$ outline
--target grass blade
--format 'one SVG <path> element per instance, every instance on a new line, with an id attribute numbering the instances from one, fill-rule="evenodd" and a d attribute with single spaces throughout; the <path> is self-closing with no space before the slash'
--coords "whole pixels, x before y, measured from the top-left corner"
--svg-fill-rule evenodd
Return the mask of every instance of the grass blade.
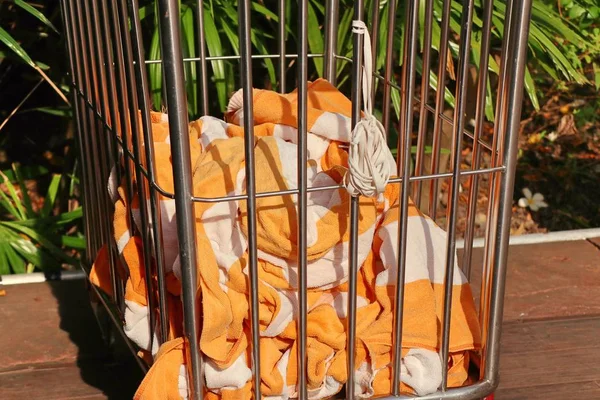
<path id="1" fill-rule="evenodd" d="M 316 13 L 313 7 L 309 1 L 308 4 L 308 43 L 311 53 L 322 54 L 324 50 L 323 35 L 322 37 L 321 28 Z M 318 76 L 323 77 L 323 60 L 319 57 L 315 57 L 313 60 Z"/>
<path id="2" fill-rule="evenodd" d="M 46 16 L 42 13 L 33 7 L 29 4 L 22 0 L 15 0 L 14 3 L 26 11 L 39 20 L 51 29 L 58 34 L 60 34 L 58 31 Z"/>
<path id="3" fill-rule="evenodd" d="M 149 84 L 152 98 L 153 106 L 156 111 L 161 111 L 162 107 L 162 63 L 154 63 L 149 65 Z M 153 34 L 149 52 L 149 60 L 159 60 L 161 56 L 159 29 L 156 27 Z"/>
<path id="4" fill-rule="evenodd" d="M 31 228 L 17 225 L 11 226 L 17 231 L 26 235 L 33 240 L 38 243 L 43 247 L 53 256 L 57 259 L 62 260 L 68 263 L 72 263 L 74 260 L 73 258 L 68 256 L 57 246 L 49 239 L 39 232 Z"/>
<path id="5" fill-rule="evenodd" d="M 72 248 L 77 249 L 86 249 L 86 242 L 85 238 L 81 237 L 68 236 L 64 235 L 61 238 L 61 245 Z"/>
<path id="6" fill-rule="evenodd" d="M 27 214 L 27 218 L 31 218 L 35 217 L 32 207 L 31 199 L 28 192 L 25 182 L 20 173 L 20 168 L 14 163 L 12 166 L 15 177 L 19 185 Z"/>
<path id="7" fill-rule="evenodd" d="M 17 216 L 18 219 L 23 220 L 27 219 L 27 214 L 25 208 L 24 208 L 21 200 L 18 196 L 15 188 L 11 182 L 4 174 L 0 172 L 0 177 L 1 175 L 12 199 L 12 203 L 16 208 L 18 210 L 19 216 Z"/>
<path id="8" fill-rule="evenodd" d="M 223 49 L 220 37 L 217 29 L 215 25 L 213 17 L 208 9 L 204 13 L 204 19 L 205 37 L 209 56 L 213 57 L 222 56 L 223 54 Z M 211 65 L 216 86 L 220 110 L 224 111 L 226 107 L 228 99 L 227 93 L 225 71 L 225 65 L 223 60 L 211 60 Z M 227 24 L 224 18 L 219 19 L 223 25 Z"/>
<path id="9" fill-rule="evenodd" d="M 68 100 L 65 95 L 58 87 L 30 57 L 27 53 L 9 33 L 0 26 L 0 41 L 4 43 L 10 49 L 19 56 L 20 59 L 29 65 L 37 71 L 51 86 L 54 90 L 61 98 L 66 104 L 70 104 Z"/>
<path id="10" fill-rule="evenodd" d="M 63 176 L 59 174 L 53 175 L 45 198 L 43 207 L 41 211 L 41 216 L 46 217 L 50 215 L 52 211 L 56 198 L 58 194 L 59 187 L 62 177 Z"/>
<path id="11" fill-rule="evenodd" d="M 9 261 L 8 256 L 5 249 L 8 245 L 5 243 L 1 243 L 0 246 L 0 275 L 6 275 L 10 274 L 11 270 Z"/>

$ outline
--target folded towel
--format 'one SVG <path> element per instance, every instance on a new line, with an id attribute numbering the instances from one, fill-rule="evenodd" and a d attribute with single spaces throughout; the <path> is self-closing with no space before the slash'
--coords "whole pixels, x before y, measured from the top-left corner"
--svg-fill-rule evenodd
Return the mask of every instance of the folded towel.
<path id="1" fill-rule="evenodd" d="M 307 170 L 309 187 L 340 186 L 336 189 L 308 193 L 307 219 L 308 297 L 307 380 L 310 399 L 328 398 L 338 393 L 346 382 L 346 329 L 349 263 L 349 193 L 341 186 L 348 171 L 346 147 L 351 137 L 351 102 L 324 79 L 308 84 L 308 155 Z M 205 362 L 205 380 L 208 399 L 251 398 L 249 307 L 246 201 L 230 201 L 218 203 L 195 203 L 200 304 L 202 322 L 199 343 Z M 442 368 L 449 369 L 449 387 L 467 384 L 470 353 L 480 350 L 479 326 L 469 285 L 455 263 L 449 360 L 441 360 L 439 354 L 441 330 L 446 234 L 411 203 L 408 218 L 407 253 L 402 348 L 402 392 L 424 395 L 436 391 L 441 382 Z M 258 252 L 260 341 L 261 351 L 261 393 L 268 399 L 297 398 L 297 237 L 296 195 L 256 198 Z M 355 375 L 357 397 L 364 398 L 391 393 L 393 311 L 396 277 L 400 193 L 397 185 L 388 185 L 381 203 L 361 196 L 359 205 L 358 282 Z M 211 198 L 245 193 L 245 179 L 242 92 L 238 91 L 231 99 L 225 121 L 206 116 L 190 124 L 194 196 Z M 297 93 L 282 94 L 258 89 L 253 90 L 256 192 L 280 191 L 297 188 Z M 115 197 L 115 239 L 127 270 L 125 331 L 141 348 L 157 353 L 156 338 L 150 338 L 144 268 L 139 245 L 126 218 L 127 209 L 132 211 L 134 223 L 139 224 L 139 204 L 135 198 L 127 205 L 122 185 L 111 185 Z M 176 328 L 181 328 L 181 308 L 171 312 L 171 340 L 163 344 L 154 358 L 154 362 L 135 399 L 177 398 L 187 393 L 184 351 Z M 153 112 L 154 150 L 160 187 L 173 191 L 167 117 Z M 161 197 L 162 224 L 168 276 L 180 278 L 173 200 Z M 179 291 L 173 290 L 170 304 L 180 304 Z M 389 168 L 397 170 L 390 156 Z"/>

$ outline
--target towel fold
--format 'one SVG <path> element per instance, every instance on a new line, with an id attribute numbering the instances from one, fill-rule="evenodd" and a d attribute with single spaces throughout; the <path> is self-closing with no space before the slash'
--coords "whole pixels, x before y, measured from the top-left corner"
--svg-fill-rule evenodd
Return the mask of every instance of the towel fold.
<path id="1" fill-rule="evenodd" d="M 347 380 L 346 326 L 348 297 L 350 196 L 342 184 L 348 171 L 346 147 L 351 138 L 351 102 L 326 80 L 318 80 L 308 84 L 308 159 L 306 165 L 309 187 L 335 187 L 330 190 L 309 192 L 307 211 L 308 324 L 307 329 L 307 384 L 310 399 L 326 399 L 340 392 Z M 205 362 L 204 376 L 208 399 L 251 399 L 251 339 L 249 315 L 247 202 L 242 200 L 216 203 L 195 202 L 199 290 L 202 321 L 199 343 Z M 409 206 L 403 319 L 401 392 L 423 395 L 435 392 L 441 383 L 442 368 L 448 368 L 450 388 L 467 384 L 471 353 L 480 350 L 479 324 L 468 282 L 455 262 L 449 360 L 440 360 L 444 289 L 446 233 L 411 202 Z M 261 392 L 268 400 L 297 398 L 297 322 L 298 312 L 297 223 L 297 194 L 258 197 L 256 201 L 261 365 Z M 357 398 L 390 394 L 397 257 L 400 191 L 398 185 L 388 185 L 381 202 L 363 197 L 359 199 L 356 352 L 354 369 Z M 138 200 L 134 197 L 128 205 L 123 185 L 109 184 L 115 194 L 115 238 L 127 272 L 125 331 L 141 348 L 155 354 L 154 363 L 136 395 L 136 399 L 184 398 L 187 391 L 184 350 L 181 338 L 180 267 L 177 251 L 174 201 L 161 196 L 161 218 L 167 274 L 172 283 L 169 295 L 171 330 L 170 339 L 158 349 L 156 338 L 150 336 L 145 273 L 140 243 L 126 216 L 131 211 L 134 225 L 140 219 Z M 210 198 L 246 194 L 242 91 L 233 94 L 224 121 L 208 116 L 191 123 L 189 132 L 192 151 L 194 196 Z M 256 190 L 260 193 L 297 189 L 297 92 L 284 94 L 253 89 Z M 167 117 L 153 112 L 154 147 L 159 187 L 173 191 Z M 93 273 L 104 276 L 96 270 L 102 263 L 97 260 Z M 389 158 L 390 169 L 396 170 L 395 161 Z"/>

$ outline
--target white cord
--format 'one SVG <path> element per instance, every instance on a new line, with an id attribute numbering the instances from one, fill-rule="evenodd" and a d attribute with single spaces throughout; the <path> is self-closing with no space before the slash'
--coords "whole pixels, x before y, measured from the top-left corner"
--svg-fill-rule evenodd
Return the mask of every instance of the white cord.
<path id="1" fill-rule="evenodd" d="M 384 127 L 372 114 L 371 91 L 373 78 L 372 67 L 372 55 L 370 35 L 364 22 L 356 20 L 352 22 L 353 32 L 364 36 L 362 89 L 364 109 L 364 117 L 357 124 L 352 133 L 352 137 L 349 147 L 349 170 L 345 177 L 344 182 L 347 191 L 353 196 L 361 195 L 372 198 L 377 197 L 378 202 L 382 202 L 385 188 L 392 172 L 393 157 L 386 143 Z"/>

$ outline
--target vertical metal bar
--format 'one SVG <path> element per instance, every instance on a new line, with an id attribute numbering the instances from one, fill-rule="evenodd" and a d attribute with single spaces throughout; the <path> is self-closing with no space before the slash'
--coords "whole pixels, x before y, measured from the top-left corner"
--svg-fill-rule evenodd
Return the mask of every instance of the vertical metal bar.
<path id="1" fill-rule="evenodd" d="M 123 53 L 125 61 L 124 68 L 128 93 L 129 107 L 129 118 L 131 130 L 131 137 L 135 161 L 134 163 L 141 224 L 140 230 L 140 234 L 143 244 L 143 258 L 146 277 L 145 281 L 146 285 L 148 307 L 149 311 L 150 335 L 151 345 L 155 333 L 156 325 L 156 305 L 154 283 L 152 278 L 153 274 L 152 248 L 148 238 L 151 237 L 149 226 L 149 218 L 146 199 L 147 193 L 147 183 L 141 169 L 144 162 L 139 135 L 141 130 L 139 126 L 138 114 L 139 110 L 136 94 L 136 77 L 134 72 L 132 43 L 129 31 L 130 23 L 130 19 L 127 10 L 127 3 L 120 1 L 116 1 L 117 13 L 119 17 L 119 24 L 121 31 L 121 40 L 123 43 Z"/>
<path id="2" fill-rule="evenodd" d="M 485 363 L 485 375 L 492 383 L 497 384 L 499 364 L 499 351 L 504 298 L 511 215 L 518 147 L 518 137 L 520 125 L 524 80 L 525 65 L 527 56 L 527 45 L 529 33 L 529 24 L 531 9 L 531 0 L 514 0 L 514 13 L 511 22 L 511 35 L 508 47 L 512 49 L 508 62 L 511 67 L 511 71 L 506 82 L 506 113 L 500 116 L 504 121 L 507 129 L 504 135 L 502 161 L 506 169 L 499 183 L 500 202 L 498 212 L 497 229 L 499 234 L 493 245 L 496 249 L 493 262 L 494 266 L 491 291 L 490 328 Z"/>
<path id="3" fill-rule="evenodd" d="M 106 16 L 107 32 L 110 37 L 114 55 L 114 84 L 112 96 L 118 107 L 118 115 L 115 110 L 116 117 L 115 124 L 118 122 L 114 134 L 121 133 L 121 137 L 124 149 L 129 150 L 130 122 L 127 117 L 128 113 L 127 105 L 128 103 L 128 89 L 126 88 L 125 65 L 118 15 L 115 4 L 113 0 L 104 0 L 106 8 L 108 12 Z M 125 183 L 125 198 L 126 204 L 131 204 L 133 196 L 132 162 L 126 154 L 123 160 Z M 126 216 L 131 235 L 135 235 L 135 226 L 130 208 Z M 124 296 L 122 296 L 119 305 L 119 309 L 123 312 L 125 307 Z M 121 285 L 121 292 L 124 293 L 123 285 Z"/>
<path id="4" fill-rule="evenodd" d="M 108 8 L 110 25 L 111 39 L 115 56 L 115 89 L 117 93 L 114 94 L 118 104 L 118 118 L 122 141 L 124 149 L 129 150 L 129 145 L 130 123 L 127 117 L 128 91 L 126 87 L 125 66 L 119 19 L 114 0 L 106 0 Z M 132 171 L 131 161 L 126 155 L 124 158 L 124 171 L 126 186 L 126 190 L 125 195 L 127 204 L 131 204 L 133 198 Z M 130 210 L 127 215 L 128 223 L 132 230 L 131 234 L 134 234 L 135 228 Z"/>
<path id="5" fill-rule="evenodd" d="M 351 400 L 355 399 L 355 353 L 356 341 L 357 287 L 358 257 L 359 196 L 351 196 L 350 213 L 350 234 L 349 253 L 350 259 L 348 283 L 349 283 L 348 301 L 347 334 L 347 370 L 346 399 Z M 364 35 L 354 31 L 353 38 L 352 90 L 352 130 L 357 125 L 361 118 L 362 75 L 363 57 Z M 364 4 L 363 0 L 356 0 L 354 3 L 354 20 L 359 21 L 364 21 Z"/>
<path id="6" fill-rule="evenodd" d="M 491 245 L 496 241 L 496 225 L 499 196 L 497 194 L 496 184 L 498 179 L 497 174 L 489 174 L 488 207 L 485 237 L 480 295 L 480 307 L 479 320 L 482 331 L 482 348 L 487 351 L 487 343 L 490 301 L 490 291 L 493 268 L 491 261 L 494 257 L 495 246 Z M 505 88 L 507 84 L 509 69 L 508 61 L 511 53 L 510 43 L 512 34 L 511 30 L 514 1 L 510 0 L 506 7 L 500 65 L 495 117 L 495 121 L 492 145 L 492 153 L 490 159 L 490 166 L 495 168 L 498 158 L 498 144 L 504 141 L 500 138 L 505 132 L 505 121 L 503 117 L 506 113 Z"/>
<path id="7" fill-rule="evenodd" d="M 492 22 L 493 4 L 493 0 L 485 0 L 484 4 L 482 33 L 479 65 L 474 132 L 472 154 L 472 169 L 477 170 L 480 168 L 481 155 L 481 148 L 480 141 L 482 134 L 485 115 L 486 93 L 488 76 L 490 44 Z M 463 255 L 463 264 L 462 269 L 469 280 L 471 273 L 475 220 L 477 209 L 477 200 L 479 188 L 479 175 L 472 175 L 470 184 L 465 237 Z"/>
<path id="8" fill-rule="evenodd" d="M 431 174 L 437 174 L 439 169 L 441 129 L 443 122 L 441 118 L 445 101 L 445 90 L 446 80 L 447 60 L 449 48 L 448 44 L 449 40 L 449 26 L 450 18 L 451 0 L 444 0 L 443 4 L 441 33 L 440 37 L 438 61 L 438 81 L 436 91 L 436 100 L 431 162 Z M 430 200 L 429 215 L 434 221 L 436 218 L 438 201 L 437 196 L 439 183 L 439 179 L 433 179 L 430 184 Z"/>
<path id="9" fill-rule="evenodd" d="M 111 49 L 111 41 L 109 23 L 109 17 L 107 7 L 107 0 L 100 0 L 101 25 L 104 45 L 103 48 L 107 81 L 107 93 L 110 122 L 112 130 L 112 135 L 108 137 L 112 154 L 112 162 L 116 168 L 116 178 L 119 185 L 121 181 L 120 159 L 115 136 L 120 123 L 116 112 L 117 106 L 115 87 L 115 76 L 113 60 L 113 55 Z M 114 284 L 113 289 L 115 303 L 122 309 L 124 302 L 124 285 L 121 280 L 117 280 Z M 116 242 L 113 240 L 109 243 L 113 250 L 111 255 L 116 263 L 117 256 L 115 250 Z"/>
<path id="10" fill-rule="evenodd" d="M 324 78 L 329 81 L 332 85 L 336 85 L 337 79 L 337 62 L 335 57 L 337 52 L 337 41 L 339 18 L 339 0 L 326 0 L 325 23 L 324 29 L 325 33 L 324 64 Z"/>
<path id="11" fill-rule="evenodd" d="M 156 166 L 154 162 L 154 143 L 150 113 L 151 106 L 147 71 L 144 62 L 145 58 L 144 53 L 141 23 L 140 24 L 139 6 L 137 0 L 129 0 L 129 4 L 131 19 L 133 50 L 136 64 L 137 94 L 141 107 L 143 134 L 145 145 L 145 154 L 141 154 L 147 170 L 150 185 L 145 184 L 144 194 L 148 196 L 150 202 L 151 234 L 154 244 L 154 251 L 157 273 L 158 295 L 160 314 L 160 328 L 159 345 L 168 340 L 169 326 L 169 320 L 167 302 L 167 297 L 164 250 L 163 245 L 161 215 L 159 195 L 153 184 L 156 183 Z"/>
<path id="12" fill-rule="evenodd" d="M 389 135 L 390 120 L 391 112 L 391 92 L 392 88 L 389 83 L 392 81 L 393 67 L 393 54 L 394 48 L 393 44 L 396 18 L 397 4 L 397 0 L 388 0 L 388 28 L 386 42 L 386 55 L 384 77 L 384 90 L 383 101 L 382 122 L 386 135 Z M 399 148 L 397 152 L 401 152 Z"/>
<path id="13" fill-rule="evenodd" d="M 298 121 L 298 148 L 297 159 L 298 177 L 298 228 L 297 235 L 299 290 L 298 351 L 298 399 L 303 400 L 308 400 L 307 363 L 307 248 L 307 160 L 307 135 L 308 131 L 307 110 L 308 92 L 307 94 L 308 68 L 308 0 L 298 0 L 298 7 Z"/>
<path id="14" fill-rule="evenodd" d="M 106 189 L 110 171 L 110 166 L 114 161 L 110 151 L 111 135 L 110 130 L 101 123 L 99 131 L 103 133 L 98 139 L 99 154 L 101 161 L 99 164 L 100 176 L 103 183 L 101 187 L 103 193 L 100 198 L 104 212 L 102 219 L 102 225 L 105 226 L 106 234 L 102 242 L 108 247 L 111 282 L 115 299 L 119 297 L 120 288 L 116 262 L 117 261 L 114 244 L 112 224 L 109 218 L 111 207 Z M 99 94 L 103 119 L 107 121 L 110 108 L 109 104 L 108 85 L 105 68 L 105 44 L 100 31 L 100 19 L 97 1 L 91 1 L 91 18 L 88 18 L 88 28 L 93 37 L 96 50 L 95 58 L 96 62 L 96 69 L 99 81 Z M 86 14 L 90 15 L 90 6 L 86 6 Z M 114 123 L 111 117 L 110 122 Z"/>
<path id="15" fill-rule="evenodd" d="M 398 241 L 398 272 L 395 297 L 393 369 L 392 392 L 396 396 L 400 394 L 400 380 L 402 352 L 402 336 L 404 293 L 406 262 L 408 215 L 411 140 L 416 69 L 415 61 L 417 52 L 418 32 L 418 3 L 412 0 L 407 0 L 406 5 L 403 64 L 402 72 L 401 113 L 401 130 L 398 136 L 398 175 L 402 176 L 399 232 Z"/>
<path id="16" fill-rule="evenodd" d="M 209 115 L 208 107 L 209 103 L 208 92 L 208 79 L 206 55 L 206 45 L 204 25 L 204 0 L 197 0 L 196 14 L 197 24 L 197 38 L 198 56 L 200 60 L 198 62 L 198 88 L 200 95 L 200 111 L 202 116 Z"/>
<path id="17" fill-rule="evenodd" d="M 82 12 L 80 3 L 74 2 L 74 11 L 76 15 L 77 27 L 80 40 L 78 40 L 83 74 L 80 87 L 84 96 L 82 107 L 86 116 L 85 123 L 85 128 L 82 141 L 85 159 L 90 162 L 94 159 L 93 154 L 93 148 L 90 143 L 91 139 L 94 135 L 95 130 L 93 112 L 85 102 L 87 101 L 91 103 L 93 100 L 90 94 L 92 84 L 88 53 L 85 36 L 82 24 L 84 20 L 81 16 Z M 86 171 L 89 193 L 87 206 L 89 214 L 92 228 L 87 233 L 87 238 L 90 242 L 91 259 L 93 259 L 100 246 L 98 240 L 96 227 L 100 226 L 98 203 L 98 193 L 96 189 L 102 184 L 96 181 L 96 176 L 93 171 L 92 165 L 88 162 Z"/>
<path id="18" fill-rule="evenodd" d="M 86 207 L 89 197 L 87 177 L 87 161 L 84 157 L 83 141 L 84 127 L 82 123 L 84 116 L 81 106 L 81 98 L 78 94 L 81 78 L 81 73 L 79 49 L 74 44 L 76 37 L 73 30 L 75 22 L 72 8 L 68 0 L 62 0 L 61 2 L 64 15 L 64 28 L 66 35 L 66 44 L 69 57 L 69 63 L 71 74 L 71 81 L 72 97 L 75 119 L 77 134 L 77 145 L 81 162 L 80 176 L 81 180 L 80 186 L 82 190 L 84 209 L 83 217 L 84 221 L 84 231 L 87 237 L 91 227 L 91 222 L 88 209 Z M 90 242 L 86 240 L 86 262 L 89 266 L 91 254 Z"/>
<path id="19" fill-rule="evenodd" d="M 244 0 L 238 5 L 241 64 L 241 82 L 243 90 L 244 124 L 245 163 L 247 202 L 248 245 L 249 273 L 251 301 L 250 313 L 251 317 L 252 350 L 253 370 L 253 399 L 261 399 L 260 382 L 260 352 L 259 341 L 260 337 L 259 322 L 258 277 L 256 210 L 256 197 L 254 151 L 254 130 L 252 74 L 251 21 L 251 0 Z"/>
<path id="20" fill-rule="evenodd" d="M 184 333 L 187 353 L 186 357 L 190 391 L 189 399 L 203 399 L 202 364 L 199 348 L 197 297 L 198 284 L 197 275 L 196 235 L 195 214 L 192 201 L 193 193 L 190 148 L 188 133 L 189 126 L 180 33 L 179 5 L 177 0 L 159 0 L 160 29 L 162 37 L 162 54 L 166 81 L 167 103 L 170 110 L 169 117 L 169 128 L 171 144 L 174 182 L 177 226 L 182 279 L 182 298 L 184 317 Z"/>
<path id="21" fill-rule="evenodd" d="M 414 175 L 419 176 L 423 174 L 423 170 L 425 143 L 427 131 L 428 112 L 426 108 L 429 97 L 431 59 L 432 36 L 433 14 L 433 0 L 421 0 L 425 2 L 425 7 L 424 36 L 422 49 L 423 57 L 422 64 L 421 85 L 419 111 L 419 119 L 417 145 L 417 150 L 415 164 L 415 170 Z M 423 181 L 419 180 L 414 185 L 415 204 L 419 207 L 421 206 L 421 194 Z"/>
<path id="22" fill-rule="evenodd" d="M 452 298 L 453 296 L 455 253 L 456 247 L 456 226 L 460 184 L 462 139 L 465 123 L 465 113 L 467 94 L 467 85 L 472 25 L 472 20 L 474 5 L 474 0 L 468 0 L 462 3 L 462 10 L 457 83 L 455 99 L 456 103 L 454 113 L 452 161 L 452 176 L 450 190 L 450 197 L 447 210 L 447 232 L 446 265 L 443 310 L 444 310 L 441 354 L 442 360 L 442 390 L 446 391 L 448 371 L 447 364 L 449 352 L 449 346 Z"/>
<path id="23" fill-rule="evenodd" d="M 279 93 L 286 93 L 286 28 L 285 24 L 286 20 L 286 0 L 278 0 L 278 15 L 279 19 L 278 26 L 278 47 L 279 55 L 278 62 L 279 84 Z"/>

